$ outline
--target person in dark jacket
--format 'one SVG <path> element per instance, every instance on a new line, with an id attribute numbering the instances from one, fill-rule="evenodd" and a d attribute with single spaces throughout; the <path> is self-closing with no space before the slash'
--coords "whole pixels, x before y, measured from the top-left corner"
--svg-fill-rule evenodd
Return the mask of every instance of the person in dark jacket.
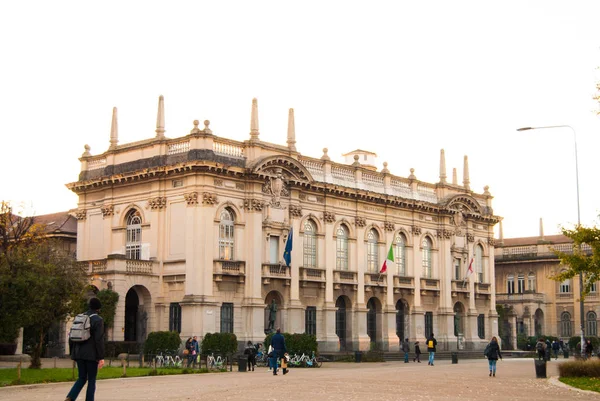
<path id="1" fill-rule="evenodd" d="M 247 357 L 248 365 L 247 371 L 253 371 L 256 369 L 254 369 L 256 365 L 256 357 L 257 351 L 252 342 L 253 341 L 248 341 L 244 351 L 244 353 Z"/>
<path id="2" fill-rule="evenodd" d="M 488 360 L 489 364 L 489 377 L 495 377 L 496 373 L 496 364 L 498 359 L 502 359 L 500 348 L 496 337 L 494 336 L 491 340 L 488 346 L 487 355 Z"/>
<path id="3" fill-rule="evenodd" d="M 67 396 L 65 401 L 75 401 L 87 381 L 86 401 L 94 401 L 97 373 L 104 365 L 104 325 L 103 320 L 98 314 L 101 307 L 100 299 L 92 298 L 89 301 L 89 310 L 85 313 L 90 316 L 90 338 L 83 342 L 74 342 L 69 339 L 69 346 L 71 355 L 71 359 L 77 363 L 78 371 L 78 380 L 75 382 Z"/>
<path id="4" fill-rule="evenodd" d="M 419 343 L 421 342 L 417 341 L 415 343 L 415 357 L 413 360 L 413 362 L 416 362 L 421 363 L 420 358 L 420 356 L 421 352 Z"/>
<path id="5" fill-rule="evenodd" d="M 409 353 L 410 351 L 409 340 L 407 337 L 402 344 L 402 350 L 404 353 L 404 363 L 409 363 Z"/>
<path id="6" fill-rule="evenodd" d="M 284 357 L 284 355 L 287 351 L 285 343 L 285 339 L 281 333 L 279 328 L 277 328 L 276 332 L 273 336 L 271 340 L 271 346 L 274 348 L 270 356 L 273 368 L 273 375 L 277 375 L 277 367 L 278 369 L 277 361 L 278 357 Z M 283 373 L 284 375 L 288 373 L 288 370 L 285 368 L 283 368 Z"/>
<path id="7" fill-rule="evenodd" d="M 437 341 L 435 338 L 433 332 L 428 339 L 426 343 L 428 352 L 429 352 L 429 361 L 428 365 L 434 366 L 434 361 L 436 349 Z"/>

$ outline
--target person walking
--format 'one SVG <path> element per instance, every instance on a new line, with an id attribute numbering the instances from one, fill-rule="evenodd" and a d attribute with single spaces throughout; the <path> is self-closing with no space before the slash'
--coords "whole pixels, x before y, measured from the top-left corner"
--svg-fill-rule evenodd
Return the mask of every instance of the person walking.
<path id="1" fill-rule="evenodd" d="M 488 359 L 489 367 L 489 377 L 495 377 L 496 373 L 496 368 L 497 360 L 502 358 L 500 348 L 496 337 L 494 336 L 491 340 L 489 344 L 486 346 L 485 355 Z"/>
<path id="2" fill-rule="evenodd" d="M 248 365 L 248 371 L 254 371 L 254 368 L 256 364 L 256 356 L 257 352 L 256 349 L 253 344 L 252 341 L 248 341 L 244 351 L 244 353 L 247 357 Z"/>
<path id="3" fill-rule="evenodd" d="M 556 361 L 558 359 L 558 355 L 560 347 L 560 346 L 557 340 L 554 340 L 552 343 L 552 348 L 554 355 Z"/>
<path id="4" fill-rule="evenodd" d="M 273 368 L 273 375 L 277 375 L 278 365 L 277 360 L 280 356 L 282 359 L 287 351 L 284 337 L 281 333 L 279 328 L 277 328 L 276 332 L 273 336 L 271 340 L 271 344 L 273 348 L 271 355 L 271 360 Z M 282 368 L 284 375 L 288 373 L 288 368 Z"/>
<path id="5" fill-rule="evenodd" d="M 199 355 L 199 350 L 200 350 L 198 341 L 197 336 L 194 336 L 191 343 L 191 352 L 193 359 L 193 365 L 195 365 L 197 361 L 197 359 Z"/>
<path id="6" fill-rule="evenodd" d="M 186 340 L 183 353 L 187 358 L 187 367 L 189 368 L 192 363 L 194 358 L 192 354 L 192 337 L 190 337 Z"/>
<path id="7" fill-rule="evenodd" d="M 541 360 L 545 360 L 546 344 L 543 338 L 540 337 L 536 343 L 535 349 L 536 349 L 538 355 L 538 359 Z"/>
<path id="8" fill-rule="evenodd" d="M 419 343 L 421 342 L 417 341 L 415 343 L 415 357 L 413 360 L 413 362 L 418 361 L 416 362 L 421 363 L 420 358 L 421 352 Z"/>
<path id="9" fill-rule="evenodd" d="M 590 339 L 587 339 L 585 346 L 585 353 L 586 359 L 590 359 L 592 357 L 593 349 L 593 344 L 592 344 Z"/>
<path id="10" fill-rule="evenodd" d="M 431 333 L 427 340 L 427 348 L 429 355 L 429 361 L 428 365 L 433 366 L 434 366 L 434 361 L 436 349 L 437 341 L 435 338 L 433 333 Z"/>
<path id="11" fill-rule="evenodd" d="M 96 379 L 98 371 L 104 366 L 104 325 L 103 320 L 98 314 L 101 307 L 101 303 L 99 299 L 94 297 L 89 300 L 89 309 L 85 314 L 89 316 L 90 327 L 89 330 L 90 337 L 86 340 L 81 342 L 75 342 L 69 339 L 69 346 L 71 357 L 77 364 L 78 370 L 78 378 L 67 395 L 65 401 L 75 401 L 87 381 L 86 401 L 94 401 L 96 386 Z"/>
<path id="12" fill-rule="evenodd" d="M 404 363 L 409 363 L 409 350 L 410 352 L 409 341 L 407 337 L 402 344 L 402 350 L 404 353 Z"/>

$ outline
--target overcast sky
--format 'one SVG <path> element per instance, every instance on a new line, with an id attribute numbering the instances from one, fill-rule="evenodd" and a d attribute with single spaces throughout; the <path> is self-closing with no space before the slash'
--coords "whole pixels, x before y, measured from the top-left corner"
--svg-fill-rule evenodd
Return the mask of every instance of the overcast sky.
<path id="1" fill-rule="evenodd" d="M 2 142 L 0 199 L 26 203 L 37 215 L 76 208 L 78 198 L 63 185 L 77 180 L 84 145 L 88 143 L 94 156 L 108 149 L 112 107 L 119 108 L 119 144 L 154 137 L 158 96 L 165 95 L 166 136 L 173 138 L 189 134 L 194 119 L 210 119 L 213 134 L 242 141 L 249 138 L 251 98 L 258 97 L 261 140 L 285 145 L 288 109 L 295 108 L 297 149 L 305 156 L 320 157 L 325 146 L 334 161 L 343 161 L 341 154 L 359 148 L 377 153 L 379 166 L 386 160 L 392 174 L 407 177 L 411 167 L 420 181 L 439 182 L 439 149 L 445 149 L 448 177 L 455 166 L 462 184 L 463 156 L 469 155 L 471 189 L 479 193 L 489 184 L 495 214 L 504 217 L 504 238 L 539 234 L 539 219 L 543 217 L 546 236 L 577 221 L 574 138 L 570 128 L 516 132 L 517 127 L 571 124 L 577 134 L 582 223 L 595 225 L 600 207 L 600 187 L 597 183 L 600 122 L 594 97 L 600 76 L 599 1 L 319 1 L 157 2 L 7 1 L 0 3 L 0 118 Z"/>

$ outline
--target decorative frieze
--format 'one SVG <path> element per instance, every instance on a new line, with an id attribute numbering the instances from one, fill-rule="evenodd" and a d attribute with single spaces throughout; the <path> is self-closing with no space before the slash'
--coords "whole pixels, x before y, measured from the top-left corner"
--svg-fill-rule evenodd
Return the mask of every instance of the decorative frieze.
<path id="1" fill-rule="evenodd" d="M 114 205 L 106 205 L 101 207 L 101 211 L 103 215 L 103 217 L 108 217 L 114 215 Z"/>
<path id="2" fill-rule="evenodd" d="M 75 214 L 76 219 L 79 220 L 85 220 L 87 216 L 87 210 L 85 209 L 79 209 Z"/>
<path id="3" fill-rule="evenodd" d="M 445 229 L 438 229 L 436 233 L 438 238 L 450 239 L 454 233 L 453 232 L 453 231 Z"/>
<path id="4" fill-rule="evenodd" d="M 188 206 L 198 205 L 198 193 L 196 192 L 190 192 L 192 193 L 188 193 L 184 194 L 184 198 L 186 201 Z"/>
<path id="5" fill-rule="evenodd" d="M 384 227 L 385 231 L 393 232 L 395 229 L 395 225 L 394 223 L 389 221 L 385 221 L 384 223 Z"/>
<path id="6" fill-rule="evenodd" d="M 366 220 L 364 217 L 360 217 L 359 216 L 355 217 L 355 224 L 357 227 L 361 227 L 361 228 L 366 226 Z"/>
<path id="7" fill-rule="evenodd" d="M 289 205 L 289 213 L 290 217 L 294 218 L 298 218 L 302 217 L 302 210 L 301 206 L 297 205 Z"/>
<path id="8" fill-rule="evenodd" d="M 421 227 L 417 226 L 411 226 L 411 228 L 412 234 L 417 235 L 421 235 L 422 229 L 421 231 Z"/>
<path id="9" fill-rule="evenodd" d="M 262 200 L 254 199 L 245 199 L 244 202 L 243 207 L 248 211 L 262 211 L 265 205 L 265 204 Z"/>
<path id="10" fill-rule="evenodd" d="M 215 194 L 207 192 L 204 192 L 202 196 L 202 203 L 206 205 L 214 205 L 214 204 L 218 203 L 218 198 Z"/>
<path id="11" fill-rule="evenodd" d="M 166 197 L 156 197 L 148 200 L 148 206 L 153 210 L 166 208 Z"/>
<path id="12" fill-rule="evenodd" d="M 335 214 L 332 212 L 327 211 L 323 212 L 323 220 L 328 223 L 331 223 L 335 222 Z"/>
<path id="13" fill-rule="evenodd" d="M 467 233 L 467 241 L 470 242 L 474 242 L 474 234 L 470 233 Z"/>
<path id="14" fill-rule="evenodd" d="M 214 185 L 218 187 L 223 187 L 224 185 L 223 180 L 221 179 L 216 179 L 215 177 L 214 181 Z"/>
<path id="15" fill-rule="evenodd" d="M 496 242 L 494 238 L 492 237 L 488 237 L 487 242 L 489 245 L 494 246 L 496 245 Z"/>

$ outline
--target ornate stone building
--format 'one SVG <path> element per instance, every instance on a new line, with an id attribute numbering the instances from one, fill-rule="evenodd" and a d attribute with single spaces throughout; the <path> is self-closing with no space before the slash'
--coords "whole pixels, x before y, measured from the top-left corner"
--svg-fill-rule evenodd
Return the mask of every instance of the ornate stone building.
<path id="1" fill-rule="evenodd" d="M 458 185 L 454 169 L 452 182 L 447 182 L 444 154 L 441 150 L 439 183 L 419 182 L 412 169 L 408 178 L 392 175 L 385 164 L 381 172 L 374 167 L 375 153 L 358 150 L 345 155 L 351 164 L 332 163 L 325 148 L 321 158 L 306 157 L 296 150 L 293 108 L 289 112 L 287 147 L 260 141 L 257 101 L 253 99 L 249 139 L 242 142 L 215 136 L 206 120 L 202 129 L 196 120 L 190 134 L 171 139 L 165 137 L 163 101 L 160 97 L 155 137 L 130 144 L 118 144 L 117 114 L 114 108 L 109 149 L 93 157 L 88 146 L 81 158 L 80 178 L 67 186 L 78 195 L 78 259 L 88 264 L 91 277 L 99 288 L 110 286 L 121 295 L 112 339 L 142 341 L 150 330 L 178 330 L 183 337 L 221 331 L 235 333 L 240 341 L 262 341 L 268 322 L 267 306 L 274 300 L 278 307 L 275 325 L 290 333 L 315 333 L 322 351 L 369 349 L 372 342 L 387 350 L 398 350 L 400 338 L 421 339 L 434 331 L 442 349 L 479 348 L 498 330 L 495 303 L 493 227 L 499 218 L 493 215 L 488 187 L 480 195 L 470 190 L 468 161 L 465 155 L 463 185 Z M 282 256 L 288 236 L 292 235 L 291 267 L 285 267 Z M 391 246 L 396 260 L 384 274 L 378 274 Z M 471 257 L 476 274 L 463 281 Z"/>
<path id="2" fill-rule="evenodd" d="M 516 347 L 518 333 L 528 336 L 553 335 L 567 341 L 570 336 L 580 336 L 580 288 L 578 279 L 557 282 L 549 278 L 563 269 L 553 251 L 554 249 L 564 252 L 572 252 L 572 240 L 562 235 L 544 236 L 541 222 L 540 224 L 540 236 L 502 239 L 502 231 L 495 250 L 496 282 L 496 301 L 505 311 L 502 333 L 504 347 Z M 597 336 L 597 321 L 600 310 L 597 288 L 586 297 L 584 304 L 585 335 Z"/>

